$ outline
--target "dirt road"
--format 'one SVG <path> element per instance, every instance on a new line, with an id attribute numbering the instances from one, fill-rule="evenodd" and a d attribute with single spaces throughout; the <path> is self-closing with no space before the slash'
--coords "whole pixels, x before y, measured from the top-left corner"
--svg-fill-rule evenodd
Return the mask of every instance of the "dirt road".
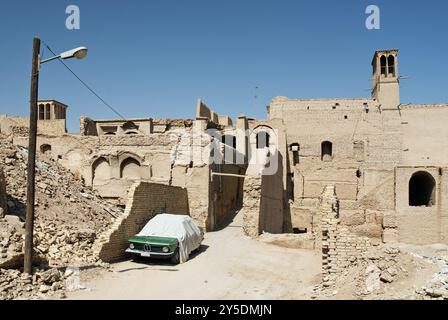
<path id="1" fill-rule="evenodd" d="M 242 217 L 240 213 L 229 226 L 223 230 L 206 234 L 201 252 L 191 258 L 187 263 L 175 266 L 157 261 L 127 261 L 113 265 L 112 272 L 103 271 L 93 279 L 83 282 L 88 289 L 69 293 L 68 299 L 251 299 L 305 299 L 310 297 L 312 286 L 319 282 L 320 276 L 320 257 L 317 251 L 303 250 L 283 248 L 259 242 L 244 236 L 242 232 Z"/>

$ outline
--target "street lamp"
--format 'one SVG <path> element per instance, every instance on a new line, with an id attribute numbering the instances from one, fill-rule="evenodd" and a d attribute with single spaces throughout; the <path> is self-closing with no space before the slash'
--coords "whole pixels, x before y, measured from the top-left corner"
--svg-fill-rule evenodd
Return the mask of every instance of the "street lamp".
<path id="1" fill-rule="evenodd" d="M 88 50 L 86 47 L 80 47 L 73 49 L 62 53 L 53 57 L 40 61 L 40 65 L 50 61 L 57 59 L 68 59 L 73 58 L 82 59 L 86 57 Z"/>
<path id="2" fill-rule="evenodd" d="M 24 273 L 31 275 L 32 271 L 33 240 L 34 218 L 35 190 L 35 169 L 36 151 L 37 129 L 37 112 L 38 90 L 39 73 L 40 65 L 56 59 L 67 59 L 72 58 L 83 59 L 87 54 L 88 49 L 85 47 L 76 48 L 62 53 L 46 60 L 40 61 L 40 48 L 41 42 L 39 38 L 35 37 L 33 41 L 32 71 L 31 78 L 30 101 L 30 114 L 29 137 L 28 159 L 27 174 L 27 193 L 26 208 L 25 231 L 24 254 Z"/>

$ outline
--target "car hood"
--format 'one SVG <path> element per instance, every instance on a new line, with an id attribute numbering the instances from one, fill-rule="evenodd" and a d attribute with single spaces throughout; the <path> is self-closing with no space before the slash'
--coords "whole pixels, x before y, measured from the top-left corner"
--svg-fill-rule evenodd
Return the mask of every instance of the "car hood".
<path id="1" fill-rule="evenodd" d="M 155 245 L 172 245 L 178 242 L 179 241 L 175 238 L 168 237 L 148 236 L 134 236 L 130 238 L 129 237 L 128 241 L 134 243 L 148 244 Z"/>

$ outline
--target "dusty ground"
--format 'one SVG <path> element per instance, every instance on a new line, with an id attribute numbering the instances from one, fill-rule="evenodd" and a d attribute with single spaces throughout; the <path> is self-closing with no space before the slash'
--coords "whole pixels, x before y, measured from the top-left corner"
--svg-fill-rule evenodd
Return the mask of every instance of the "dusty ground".
<path id="1" fill-rule="evenodd" d="M 320 280 L 321 259 L 317 251 L 284 248 L 264 243 L 245 237 L 242 232 L 242 218 L 240 213 L 231 224 L 221 232 L 207 233 L 200 253 L 192 257 L 187 263 L 176 266 L 159 262 L 135 261 L 128 261 L 113 265 L 110 272 L 94 270 L 81 273 L 81 282 L 87 289 L 66 294 L 69 299 L 307 299 L 311 295 L 312 289 Z"/>

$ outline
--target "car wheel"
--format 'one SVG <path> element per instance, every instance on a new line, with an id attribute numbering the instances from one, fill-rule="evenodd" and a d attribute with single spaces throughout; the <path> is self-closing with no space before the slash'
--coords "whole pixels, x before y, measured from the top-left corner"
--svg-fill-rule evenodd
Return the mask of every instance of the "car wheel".
<path id="1" fill-rule="evenodd" d="M 176 265 L 180 263 L 180 256 L 179 249 L 176 249 L 175 253 L 174 254 L 171 258 L 171 260 L 170 258 L 171 263 Z"/>

